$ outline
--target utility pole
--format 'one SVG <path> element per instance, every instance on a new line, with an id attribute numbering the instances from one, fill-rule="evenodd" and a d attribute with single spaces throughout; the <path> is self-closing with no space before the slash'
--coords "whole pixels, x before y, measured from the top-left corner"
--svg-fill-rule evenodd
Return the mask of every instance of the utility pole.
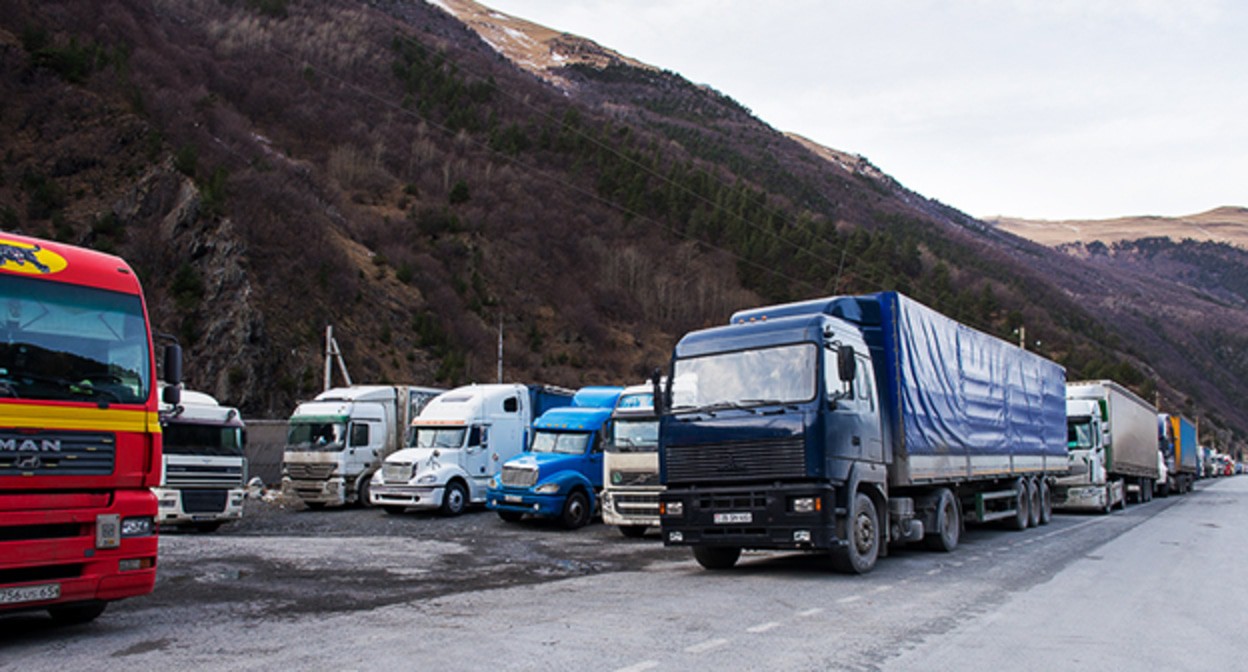
<path id="1" fill-rule="evenodd" d="M 504 382 L 503 377 L 503 355 L 504 351 L 503 328 L 503 320 L 502 315 L 500 312 L 498 326 L 498 337 L 497 360 L 497 381 L 500 385 Z"/>
<path id="2" fill-rule="evenodd" d="M 325 352 L 323 386 L 323 391 L 330 389 L 332 386 L 332 364 L 335 359 L 347 386 L 353 385 L 341 354 L 341 350 L 333 336 L 333 330 L 332 325 L 327 325 L 325 337 Z"/>

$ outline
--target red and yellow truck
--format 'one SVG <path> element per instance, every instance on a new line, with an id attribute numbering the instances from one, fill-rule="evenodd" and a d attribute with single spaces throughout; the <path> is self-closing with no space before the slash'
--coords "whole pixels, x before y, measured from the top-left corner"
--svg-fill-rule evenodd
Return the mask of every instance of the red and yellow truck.
<path id="1" fill-rule="evenodd" d="M 162 459 L 155 358 L 150 323 L 140 284 L 132 269 L 119 257 L 57 243 L 0 232 L 0 614 L 17 610 L 47 610 L 58 622 L 87 622 L 102 614 L 107 602 L 152 592 L 157 564 L 156 500 L 150 488 L 160 485 Z M 165 376 L 176 404 L 181 374 L 181 349 L 175 344 L 165 347 Z"/>

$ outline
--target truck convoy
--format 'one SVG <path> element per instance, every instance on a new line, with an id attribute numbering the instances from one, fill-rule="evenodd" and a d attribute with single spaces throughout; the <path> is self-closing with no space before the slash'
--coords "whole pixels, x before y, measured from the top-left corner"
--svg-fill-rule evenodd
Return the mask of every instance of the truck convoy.
<path id="1" fill-rule="evenodd" d="M 649 527 L 659 527 L 659 495 L 663 489 L 659 476 L 658 439 L 658 421 L 653 408 L 653 391 L 650 385 L 627 387 L 620 396 L 612 415 L 609 435 L 605 444 L 602 502 L 603 523 L 618 526 L 623 535 L 630 538 L 641 538 Z"/>
<path id="2" fill-rule="evenodd" d="M 860 296 L 841 296 L 737 312 L 729 325 L 688 333 L 676 346 L 665 386 L 654 395 L 660 412 L 660 463 L 666 490 L 660 497 L 662 533 L 665 545 L 692 547 L 695 559 L 708 570 L 733 567 L 743 549 L 787 549 L 828 553 L 837 571 L 868 573 L 891 542 L 924 541 L 929 547 L 948 552 L 958 544 L 963 521 L 1003 520 L 1017 530 L 1048 521 L 1054 476 L 1066 473 L 1064 369 L 1055 363 L 963 325 L 893 291 Z M 672 386 L 689 389 L 688 399 L 672 402 Z"/>
<path id="3" fill-rule="evenodd" d="M 301 500 L 310 508 L 369 502 L 368 490 L 373 475 L 386 456 L 403 446 L 407 427 L 429 401 L 444 390 L 424 387 L 379 385 L 358 385 L 325 390 L 311 401 L 299 403 L 290 419 L 283 455 L 282 491 Z"/>
<path id="4" fill-rule="evenodd" d="M 497 474 L 501 464 L 523 451 L 528 443 L 534 420 L 550 409 L 571 404 L 572 390 L 535 385 L 489 384 L 460 387 L 437 396 L 412 421 L 405 448 L 389 455 L 373 477 L 371 488 L 371 503 L 397 515 L 407 509 L 436 509 L 448 516 L 460 515 L 468 504 L 484 504 L 489 481 Z"/>
<path id="5" fill-rule="evenodd" d="M 1190 491 L 1199 473 L 1198 447 L 1195 425 L 1184 416 L 1161 413 L 1157 415 L 1158 440 L 1160 449 L 1165 458 L 1168 477 L 1163 494 L 1183 494 Z"/>
<path id="6" fill-rule="evenodd" d="M 147 310 L 138 279 L 124 259 L 61 244 L 6 233 L 0 234 L 0 301 L 4 306 L 0 344 L 0 611 L 47 610 L 57 621 L 79 623 L 98 618 L 110 601 L 152 592 L 157 565 L 156 498 L 150 489 L 160 483 L 162 437 L 158 417 L 157 376 Z M 164 377 L 171 387 L 166 400 L 176 405 L 181 375 L 181 351 L 177 345 L 165 346 Z"/>
<path id="7" fill-rule="evenodd" d="M 182 390 L 180 404 L 161 404 L 164 473 L 160 487 L 153 489 L 159 504 L 158 523 L 162 526 L 185 526 L 207 532 L 216 531 L 224 522 L 241 519 L 247 477 L 244 424 L 237 409 L 220 405 L 216 399 L 201 392 Z"/>
<path id="8" fill-rule="evenodd" d="M 1160 476 L 1156 437 L 1156 413 L 1155 408 L 1122 386 L 1110 380 L 1069 382 L 1066 387 L 1067 439 L 1070 473 L 1058 479 L 1054 491 L 1054 506 L 1060 508 L 1097 510 L 1107 513 L 1116 505 L 1126 506 L 1128 490 L 1134 492 L 1138 503 L 1152 499 L 1154 484 Z"/>
<path id="9" fill-rule="evenodd" d="M 500 474 L 493 479 L 487 493 L 487 506 L 508 522 L 519 522 L 526 514 L 557 519 L 566 529 L 576 529 L 589 523 L 598 507 L 598 494 L 602 487 L 603 466 L 602 453 L 613 409 L 623 388 L 617 387 L 593 386 L 578 390 L 572 400 L 572 406 L 548 410 L 535 422 L 533 438 L 526 452 L 504 463 Z"/>

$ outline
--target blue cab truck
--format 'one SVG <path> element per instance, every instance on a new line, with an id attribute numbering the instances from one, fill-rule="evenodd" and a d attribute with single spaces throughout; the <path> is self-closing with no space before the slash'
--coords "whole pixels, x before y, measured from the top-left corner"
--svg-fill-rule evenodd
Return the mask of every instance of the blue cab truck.
<path id="1" fill-rule="evenodd" d="M 573 397 L 571 405 L 546 411 L 534 424 L 532 439 L 525 452 L 505 462 L 500 473 L 492 479 L 487 495 L 487 507 L 497 512 L 505 522 L 518 522 L 526 515 L 558 519 L 566 529 L 576 529 L 589 523 L 598 507 L 598 497 L 603 485 L 603 451 L 611 416 L 623 387 L 593 386 L 579 389 Z"/>
<path id="2" fill-rule="evenodd" d="M 894 291 L 860 296 L 841 296 L 748 310 L 734 314 L 729 325 L 688 333 L 677 344 L 661 390 L 659 370 L 652 381 L 660 414 L 661 526 L 665 546 L 690 546 L 697 561 L 708 570 L 732 568 L 745 548 L 828 553 L 834 569 L 848 573 L 868 573 L 892 543 L 918 542 L 947 553 L 957 546 L 964 523 L 1000 520 L 1016 530 L 1048 522 L 1052 512 L 1050 492 L 1055 476 L 1066 472 L 1065 370 L 1058 364 L 966 326 Z"/>

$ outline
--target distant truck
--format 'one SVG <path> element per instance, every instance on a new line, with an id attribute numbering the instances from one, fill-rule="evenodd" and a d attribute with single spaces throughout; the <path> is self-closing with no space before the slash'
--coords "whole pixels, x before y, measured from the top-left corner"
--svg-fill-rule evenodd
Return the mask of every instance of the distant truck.
<path id="1" fill-rule="evenodd" d="M 964 521 L 1003 521 L 1017 530 L 1049 521 L 1054 477 L 1067 472 L 1064 368 L 1055 363 L 959 323 L 896 292 L 842 296 L 740 311 L 728 325 L 689 333 L 676 346 L 664 391 L 655 394 L 660 415 L 660 462 L 666 490 L 661 496 L 662 537 L 666 545 L 692 547 L 695 559 L 708 570 L 732 568 L 744 548 L 827 552 L 835 569 L 851 573 L 868 573 L 892 543 L 922 541 L 931 548 L 949 552 L 957 546 Z M 673 404 L 671 389 L 686 389 Z"/>
<path id="2" fill-rule="evenodd" d="M 618 526 L 624 537 L 641 538 L 649 527 L 659 527 L 659 496 L 663 489 L 659 474 L 658 439 L 658 419 L 653 410 L 653 389 L 651 385 L 627 387 L 620 396 L 612 415 L 611 428 L 605 446 L 602 500 L 603 523 Z"/>
<path id="3" fill-rule="evenodd" d="M 1067 442 L 1071 474 L 1057 479 L 1054 491 L 1054 506 L 1058 508 L 1099 510 L 1107 514 L 1116 504 L 1125 508 L 1129 492 L 1133 493 L 1137 502 L 1151 501 L 1155 482 L 1161 477 L 1156 442 L 1156 411 L 1154 407 L 1124 387 L 1110 380 L 1070 382 L 1066 387 Z"/>
<path id="4" fill-rule="evenodd" d="M 202 531 L 215 531 L 225 522 L 242 518 L 247 466 L 245 455 L 245 426 L 237 409 L 220 405 L 216 399 L 204 393 L 183 389 L 180 404 L 161 404 L 164 472 L 160 487 L 153 488 L 159 507 L 157 522 L 162 526 L 192 527 Z"/>
<path id="5" fill-rule="evenodd" d="M 1195 425 L 1184 416 L 1161 413 L 1157 415 L 1157 426 L 1160 449 L 1165 457 L 1168 476 L 1165 493 L 1185 494 L 1190 491 L 1200 471 Z"/>
<path id="6" fill-rule="evenodd" d="M 488 384 L 460 387 L 435 397 L 412 422 L 405 448 L 389 455 L 373 477 L 371 488 L 371 503 L 397 515 L 408 509 L 436 509 L 448 516 L 460 515 L 469 504 L 484 504 L 489 481 L 497 473 L 502 463 L 523 451 L 530 437 L 534 420 L 550 409 L 571 404 L 573 391 L 547 386 L 512 384 Z"/>
<path id="7" fill-rule="evenodd" d="M 492 480 L 487 495 L 487 506 L 508 522 L 519 522 L 526 514 L 557 519 L 566 529 L 576 529 L 589 523 L 597 509 L 599 492 L 602 487 L 603 462 L 602 453 L 613 410 L 623 387 L 592 386 L 577 391 L 570 406 L 547 411 L 535 422 L 533 438 L 526 452 L 504 463 L 501 473 Z"/>
<path id="8" fill-rule="evenodd" d="M 429 401 L 444 390 L 417 386 L 360 385 L 330 389 L 297 406 L 289 421 L 287 440 L 283 453 L 282 484 L 283 492 L 302 501 L 310 508 L 369 502 L 368 490 L 372 476 L 387 455 L 402 447 L 409 423 Z"/>

